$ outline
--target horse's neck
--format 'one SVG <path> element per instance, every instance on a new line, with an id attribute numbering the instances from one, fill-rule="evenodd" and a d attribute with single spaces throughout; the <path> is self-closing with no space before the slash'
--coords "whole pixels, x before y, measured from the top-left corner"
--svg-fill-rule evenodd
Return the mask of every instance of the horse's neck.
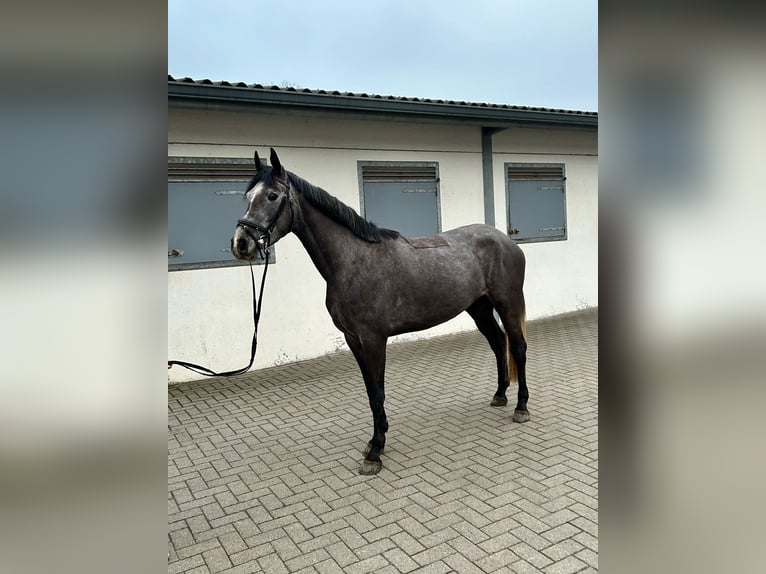
<path id="1" fill-rule="evenodd" d="M 318 270 L 326 281 L 333 277 L 337 277 L 343 271 L 348 268 L 348 264 L 357 248 L 364 242 L 343 226 L 334 221 L 302 198 L 301 203 L 301 215 L 294 230 L 294 232 L 301 242 Z"/>

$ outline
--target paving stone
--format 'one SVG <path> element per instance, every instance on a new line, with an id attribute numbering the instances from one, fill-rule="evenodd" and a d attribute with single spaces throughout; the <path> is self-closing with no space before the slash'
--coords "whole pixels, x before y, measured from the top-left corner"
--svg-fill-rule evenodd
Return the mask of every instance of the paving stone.
<path id="1" fill-rule="evenodd" d="M 564 539 L 542 550 L 543 553 L 550 558 L 555 561 L 561 560 L 571 555 L 575 555 L 583 549 L 582 545 L 572 539 Z"/>
<path id="2" fill-rule="evenodd" d="M 332 559 L 328 559 L 316 565 L 316 570 L 322 574 L 344 574 L 344 570 Z"/>
<path id="3" fill-rule="evenodd" d="M 168 564 L 168 574 L 181 574 L 189 571 L 204 564 L 204 560 L 201 554 L 197 554 L 193 556 Z"/>
<path id="4" fill-rule="evenodd" d="M 512 534 L 508 532 L 506 532 L 493 537 L 495 538 L 488 539 L 480 543 L 479 547 L 487 553 L 491 554 L 511 547 L 520 542 L 520 540 Z"/>
<path id="5" fill-rule="evenodd" d="M 195 542 L 193 537 L 189 529 L 184 526 L 182 529 L 173 531 L 170 532 L 170 536 L 173 546 L 176 551 L 189 546 L 193 545 Z"/>
<path id="6" fill-rule="evenodd" d="M 396 567 L 399 572 L 405 573 L 410 572 L 419 568 L 418 563 L 413 560 L 406 552 L 399 548 L 394 548 L 386 552 L 385 556 L 389 563 Z"/>
<path id="7" fill-rule="evenodd" d="M 545 574 L 573 574 L 582 570 L 587 567 L 587 565 L 574 556 L 569 556 L 549 566 L 544 569 Z"/>
<path id="8" fill-rule="evenodd" d="M 328 552 L 324 549 L 321 548 L 307 553 L 304 553 L 286 562 L 285 564 L 289 571 L 294 572 L 300 571 L 330 558 Z"/>
<path id="9" fill-rule="evenodd" d="M 256 564 L 259 558 L 275 553 L 275 550 L 271 543 L 265 543 L 260 545 L 248 548 L 239 552 L 229 554 L 230 559 L 235 566 L 247 563 Z"/>
<path id="10" fill-rule="evenodd" d="M 495 572 L 499 570 L 508 571 L 508 566 L 519 561 L 519 557 L 510 550 L 509 549 L 505 549 L 491 554 L 477 562 L 477 565 L 486 572 Z"/>
<path id="11" fill-rule="evenodd" d="M 341 566 L 346 566 L 356 561 L 357 561 L 357 556 L 351 549 L 342 542 L 338 542 L 327 547 L 328 552 L 337 564 Z"/>
<path id="12" fill-rule="evenodd" d="M 584 546 L 590 549 L 596 553 L 598 552 L 598 539 L 591 534 L 585 532 L 581 532 L 577 534 L 572 538 Z"/>
<path id="13" fill-rule="evenodd" d="M 223 548 L 214 548 L 214 549 L 204 552 L 203 556 L 208 568 L 211 573 L 216 573 L 233 566 L 226 552 Z"/>
<path id="14" fill-rule="evenodd" d="M 520 560 L 510 565 L 508 571 L 514 574 L 538 574 L 542 571 L 533 565 L 528 562 L 524 560 Z"/>
<path id="15" fill-rule="evenodd" d="M 419 574 L 444 574 L 448 573 L 453 572 L 452 568 L 447 564 L 443 561 L 439 560 L 439 561 L 429 564 L 412 572 Z"/>
<path id="16" fill-rule="evenodd" d="M 577 527 L 569 523 L 565 523 L 542 533 L 542 536 L 553 543 L 555 543 L 565 539 L 571 539 L 581 532 Z"/>
<path id="17" fill-rule="evenodd" d="M 484 571 L 476 565 L 464 555 L 458 552 L 458 553 L 453 554 L 444 559 L 444 562 L 450 566 L 455 572 L 459 572 L 462 574 L 484 574 Z"/>
<path id="18" fill-rule="evenodd" d="M 259 559 L 258 562 L 262 569 L 262 571 L 271 574 L 287 574 L 289 571 L 284 564 L 278 555 L 276 553 L 265 556 Z"/>
<path id="19" fill-rule="evenodd" d="M 598 568 L 598 557 L 597 553 L 587 548 L 586 548 L 576 554 L 575 556 L 593 568 L 597 570 Z"/>
<path id="20" fill-rule="evenodd" d="M 346 568 L 346 572 L 350 574 L 365 574 L 378 571 L 385 567 L 389 563 L 381 556 L 375 556 L 370 558 L 369 558 L 350 565 Z"/>
<path id="21" fill-rule="evenodd" d="M 553 560 L 524 542 L 520 542 L 512 547 L 511 550 L 518 556 L 524 560 L 539 568 L 552 564 Z"/>
<path id="22" fill-rule="evenodd" d="M 210 550 L 219 549 L 221 545 L 218 539 L 214 538 L 212 539 L 203 541 L 192 545 L 177 549 L 176 553 L 179 559 L 184 559 L 197 554 L 202 554 Z"/>
<path id="23" fill-rule="evenodd" d="M 423 566 L 442 560 L 447 557 L 456 552 L 453 548 L 446 543 L 442 543 L 436 546 L 430 547 L 412 556 L 413 560 L 422 566 Z"/>

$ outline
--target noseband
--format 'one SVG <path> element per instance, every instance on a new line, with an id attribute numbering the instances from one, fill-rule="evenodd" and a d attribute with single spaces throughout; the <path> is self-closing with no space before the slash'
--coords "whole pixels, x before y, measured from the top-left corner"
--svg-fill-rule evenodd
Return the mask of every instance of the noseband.
<path id="1" fill-rule="evenodd" d="M 290 197 L 291 185 L 288 177 L 287 186 L 277 210 L 266 228 L 263 227 L 249 220 L 243 218 L 238 220 L 238 225 L 242 227 L 247 234 L 253 239 L 262 257 L 267 259 L 270 252 L 271 240 L 271 234 L 275 228 L 277 223 L 285 208 L 290 203 L 291 195 Z M 251 231 L 251 228 L 259 232 L 260 237 L 255 237 Z M 293 216 L 292 207 L 291 208 L 291 221 Z"/>

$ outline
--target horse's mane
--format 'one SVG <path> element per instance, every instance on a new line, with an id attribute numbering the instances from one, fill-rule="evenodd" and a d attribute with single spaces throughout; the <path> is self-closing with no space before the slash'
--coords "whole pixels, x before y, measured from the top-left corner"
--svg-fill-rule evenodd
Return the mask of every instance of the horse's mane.
<path id="1" fill-rule="evenodd" d="M 400 235 L 398 231 L 379 227 L 358 215 L 354 210 L 326 191 L 310 183 L 291 172 L 286 172 L 291 183 L 306 199 L 312 205 L 337 223 L 347 228 L 358 237 L 368 242 L 375 243 L 398 238 Z"/>

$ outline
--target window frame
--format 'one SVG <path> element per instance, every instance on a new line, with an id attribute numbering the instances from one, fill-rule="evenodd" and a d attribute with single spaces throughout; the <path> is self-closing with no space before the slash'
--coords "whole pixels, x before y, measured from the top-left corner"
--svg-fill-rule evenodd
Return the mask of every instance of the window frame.
<path id="1" fill-rule="evenodd" d="M 530 243 L 541 243 L 561 241 L 567 241 L 569 231 L 567 205 L 566 164 L 562 162 L 506 162 L 503 164 L 504 170 L 506 207 L 507 229 L 506 233 L 517 243 L 521 244 Z M 511 212 L 512 210 L 510 193 L 512 180 L 510 176 L 510 170 L 515 168 L 522 169 L 547 169 L 556 168 L 561 170 L 562 200 L 564 231 L 562 235 L 518 238 L 513 234 L 511 234 Z M 543 180 L 546 178 L 533 178 Z"/>
<path id="2" fill-rule="evenodd" d="M 363 175 L 363 167 L 386 167 L 391 168 L 395 167 L 408 168 L 434 168 L 436 189 L 436 199 L 437 233 L 443 232 L 442 221 L 442 215 L 440 177 L 440 167 L 438 161 L 408 161 L 404 160 L 400 161 L 380 160 L 357 160 L 357 167 L 358 183 L 359 189 L 360 213 L 363 218 L 368 219 L 365 208 L 364 195 L 364 184 L 366 180 Z M 420 179 L 397 179 L 392 181 L 408 183 L 416 183 L 420 181 L 427 181 Z"/>

